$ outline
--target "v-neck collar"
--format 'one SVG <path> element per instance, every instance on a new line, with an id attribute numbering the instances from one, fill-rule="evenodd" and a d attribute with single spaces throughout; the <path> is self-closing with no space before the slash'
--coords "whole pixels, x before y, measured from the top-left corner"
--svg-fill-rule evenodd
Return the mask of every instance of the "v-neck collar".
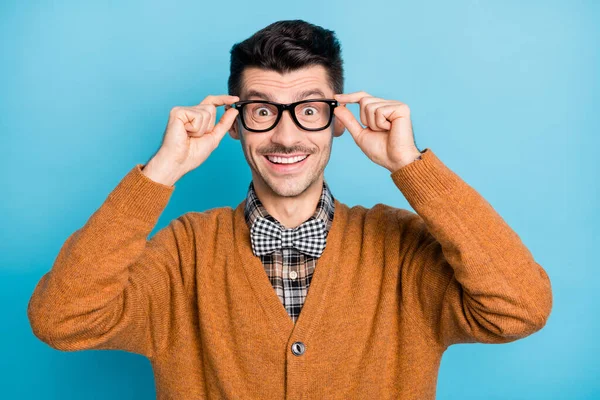
<path id="1" fill-rule="evenodd" d="M 285 226 L 268 212 L 262 202 L 257 195 L 255 190 L 253 181 L 251 181 L 248 187 L 246 198 L 246 202 L 244 204 L 244 213 L 246 221 L 249 227 L 251 227 L 256 219 L 260 217 L 265 218 L 275 223 L 285 230 Z M 328 232 L 329 231 L 335 208 L 334 198 L 325 179 L 323 181 L 322 190 L 315 210 L 311 217 L 307 219 L 321 219 L 325 224 Z"/>
<path id="2" fill-rule="evenodd" d="M 304 304 L 295 324 L 288 314 L 272 286 L 260 258 L 254 255 L 251 248 L 250 231 L 244 216 L 245 199 L 234 209 L 234 241 L 238 256 L 247 276 L 250 285 L 276 334 L 286 344 L 294 337 L 307 340 L 316 324 L 322 315 L 333 280 L 333 276 L 338 270 L 338 256 L 340 251 L 342 235 L 341 231 L 345 228 L 348 214 L 347 206 L 334 199 L 335 205 L 335 213 L 327 239 L 326 247 L 322 254 L 317 260 L 310 286 Z"/>

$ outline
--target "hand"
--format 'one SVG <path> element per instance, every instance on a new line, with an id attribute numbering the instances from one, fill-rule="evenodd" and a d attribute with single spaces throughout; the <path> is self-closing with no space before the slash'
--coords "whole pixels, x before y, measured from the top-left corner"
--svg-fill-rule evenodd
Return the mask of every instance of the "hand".
<path id="1" fill-rule="evenodd" d="M 387 169 L 392 173 L 414 161 L 421 154 L 416 146 L 413 133 L 409 107 L 402 102 L 391 100 L 386 100 L 374 97 L 365 92 L 356 92 L 354 93 L 333 95 L 340 105 L 334 109 L 334 115 L 345 125 L 357 144 L 370 160 Z M 344 106 L 349 103 L 360 103 L 360 118 L 365 127 L 360 124 L 349 109 Z"/>
<path id="2" fill-rule="evenodd" d="M 166 184 L 171 185 L 182 176 L 201 165 L 218 145 L 235 120 L 239 110 L 229 107 L 215 126 L 216 107 L 239 101 L 239 97 L 226 95 L 213 96 L 209 95 L 199 105 L 188 107 L 175 107 L 171 110 L 161 147 L 156 154 L 143 169 L 144 173 L 153 180 Z"/>

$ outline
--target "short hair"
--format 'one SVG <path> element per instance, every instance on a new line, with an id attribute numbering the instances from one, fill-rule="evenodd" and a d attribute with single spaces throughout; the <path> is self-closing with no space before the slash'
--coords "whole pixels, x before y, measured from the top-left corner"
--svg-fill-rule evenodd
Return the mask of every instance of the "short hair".
<path id="1" fill-rule="evenodd" d="M 250 67 L 256 67 L 281 73 L 285 73 L 313 65 L 322 65 L 327 71 L 329 83 L 335 93 L 343 93 L 344 78 L 343 71 L 343 61 L 341 55 L 341 45 L 336 37 L 335 32 L 307 22 L 302 20 L 281 20 L 273 23 L 255 33 L 250 37 L 243 41 L 234 45 L 231 49 L 230 74 L 228 81 L 228 90 L 230 95 L 240 96 L 242 86 L 242 75 L 245 68 Z"/>

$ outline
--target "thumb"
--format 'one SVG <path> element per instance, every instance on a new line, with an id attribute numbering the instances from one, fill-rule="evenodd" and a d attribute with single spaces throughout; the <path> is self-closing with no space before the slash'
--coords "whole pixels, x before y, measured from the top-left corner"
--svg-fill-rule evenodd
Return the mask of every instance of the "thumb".
<path id="1" fill-rule="evenodd" d="M 343 124 L 348 130 L 356 141 L 358 142 L 358 138 L 364 129 L 363 127 L 357 120 L 349 109 L 344 106 L 334 108 L 334 113 L 338 120 L 342 122 Z"/>
<path id="2" fill-rule="evenodd" d="M 218 123 L 215 125 L 213 129 L 208 135 L 214 136 L 215 142 L 219 143 L 225 135 L 228 130 L 230 129 L 236 118 L 239 112 L 236 108 L 228 108 L 222 116 Z"/>

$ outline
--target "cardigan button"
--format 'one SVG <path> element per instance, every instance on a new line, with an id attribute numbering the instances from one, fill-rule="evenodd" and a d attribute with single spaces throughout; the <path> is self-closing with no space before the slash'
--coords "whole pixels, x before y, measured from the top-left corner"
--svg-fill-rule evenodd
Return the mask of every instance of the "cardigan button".
<path id="1" fill-rule="evenodd" d="M 298 356 L 302 355 L 305 351 L 305 346 L 303 342 L 298 341 L 293 343 L 291 349 L 292 347 L 292 353 L 297 356 Z"/>

